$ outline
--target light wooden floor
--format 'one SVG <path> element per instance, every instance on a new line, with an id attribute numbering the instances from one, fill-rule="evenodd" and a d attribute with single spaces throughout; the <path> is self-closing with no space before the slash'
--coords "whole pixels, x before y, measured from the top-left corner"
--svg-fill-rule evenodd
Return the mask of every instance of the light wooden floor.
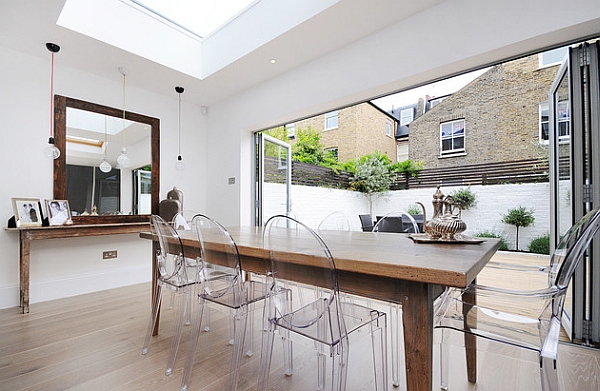
<path id="1" fill-rule="evenodd" d="M 141 356 L 141 350 L 150 310 L 150 283 L 46 302 L 31 304 L 31 314 L 21 315 L 17 308 L 0 310 L 0 390 L 11 391 L 39 390 L 50 391 L 157 390 L 178 390 L 184 361 L 179 358 L 173 375 L 165 377 L 164 370 L 173 330 L 174 310 L 164 310 L 160 336 L 154 337 L 148 356 Z M 463 350 L 460 345 L 461 336 L 457 332 L 456 343 L 452 347 L 450 390 L 504 391 L 509 390 L 540 391 L 537 358 L 533 353 L 479 341 L 479 379 L 476 385 L 469 384 L 466 380 Z M 189 390 L 224 390 L 229 369 L 230 348 L 227 344 L 227 322 L 225 316 L 213 310 L 211 321 L 212 331 L 203 334 Z M 562 343 L 560 347 L 559 374 L 562 390 L 600 390 L 600 351 Z M 295 345 L 295 375 L 287 378 L 281 374 L 281 356 L 275 355 L 271 377 L 273 390 L 312 390 L 315 377 L 312 364 L 315 360 L 311 350 Z M 369 338 L 359 338 L 351 347 L 348 391 L 372 390 L 371 377 L 372 370 L 369 361 Z M 256 355 L 243 361 L 240 390 L 254 390 L 259 357 L 260 333 L 256 332 L 254 338 Z M 489 268 L 480 274 L 479 283 L 502 279 L 515 283 L 515 279 L 505 279 Z M 496 260 L 512 262 L 511 253 L 499 253 Z M 434 391 L 438 389 L 436 372 L 434 376 Z M 528 258 L 526 262 L 536 262 L 540 259 Z M 433 357 L 437 366 L 437 349 Z M 186 351 L 187 342 L 181 348 Z"/>

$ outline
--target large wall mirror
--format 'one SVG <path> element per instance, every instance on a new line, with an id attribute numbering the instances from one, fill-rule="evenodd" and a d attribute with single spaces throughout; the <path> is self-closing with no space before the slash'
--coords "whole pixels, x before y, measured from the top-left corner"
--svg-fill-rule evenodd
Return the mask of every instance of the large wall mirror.
<path id="1" fill-rule="evenodd" d="M 75 224 L 135 222 L 148 221 L 150 214 L 158 214 L 160 170 L 160 119 L 58 95 L 56 95 L 54 116 L 55 124 L 55 143 L 62 153 L 54 162 L 54 199 L 68 200 Z M 118 157 L 123 153 L 125 148 L 127 159 L 117 161 Z M 110 163 L 110 168 L 102 162 Z"/>

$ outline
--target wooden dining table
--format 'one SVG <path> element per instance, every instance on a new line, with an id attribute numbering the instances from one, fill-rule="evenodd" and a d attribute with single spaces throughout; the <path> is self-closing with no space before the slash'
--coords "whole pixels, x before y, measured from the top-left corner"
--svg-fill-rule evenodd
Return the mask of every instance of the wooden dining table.
<path id="1" fill-rule="evenodd" d="M 340 290 L 366 297 L 401 304 L 404 338 L 407 387 L 408 391 L 432 391 L 433 353 L 433 302 L 447 286 L 463 288 L 473 281 L 500 246 L 500 239 L 487 238 L 480 243 L 426 243 L 413 241 L 407 234 L 322 230 L 318 232 L 330 250 L 336 266 Z M 262 227 L 251 226 L 227 227 L 238 247 L 242 268 L 250 272 L 264 274 L 270 258 L 263 247 Z M 191 249 L 199 245 L 194 231 L 180 231 L 183 247 Z M 290 256 L 303 253 L 302 246 L 290 244 Z M 299 282 L 310 284 L 311 271 L 303 274 L 304 280 Z M 150 233 L 140 233 L 141 238 L 156 240 Z M 468 360 L 475 360 L 475 349 L 468 354 Z M 153 271 L 153 279 L 158 276 Z"/>

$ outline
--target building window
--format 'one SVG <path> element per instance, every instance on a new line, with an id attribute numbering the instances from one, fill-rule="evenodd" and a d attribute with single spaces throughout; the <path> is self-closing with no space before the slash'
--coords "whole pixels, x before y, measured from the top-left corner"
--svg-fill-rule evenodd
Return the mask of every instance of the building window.
<path id="1" fill-rule="evenodd" d="M 545 143 L 549 142 L 549 109 L 548 102 L 544 102 L 539 105 L 539 134 L 540 142 Z"/>
<path id="2" fill-rule="evenodd" d="M 325 130 L 333 129 L 338 127 L 338 111 L 333 111 L 325 114 Z"/>
<path id="3" fill-rule="evenodd" d="M 407 125 L 414 120 L 413 108 L 408 108 L 406 109 L 402 109 L 400 113 L 400 125 Z"/>
<path id="4" fill-rule="evenodd" d="M 451 121 L 440 124 L 440 137 L 441 155 L 457 153 L 465 151 L 465 119 Z"/>
<path id="5" fill-rule="evenodd" d="M 386 121 L 386 136 L 392 137 L 392 123 L 389 119 L 387 120 Z"/>
<path id="6" fill-rule="evenodd" d="M 557 107 L 557 123 L 558 127 L 557 132 L 559 139 L 559 141 L 569 139 L 570 135 L 570 130 L 569 126 L 570 118 L 569 101 L 567 100 L 558 102 Z"/>
<path id="7" fill-rule="evenodd" d="M 557 133 L 559 141 L 569 140 L 570 134 L 570 125 L 569 100 L 565 101 L 562 101 L 557 104 Z M 540 103 L 539 114 L 539 132 L 540 142 L 544 143 L 548 143 L 549 139 L 549 106 L 548 102 Z"/>
<path id="8" fill-rule="evenodd" d="M 285 128 L 288 139 L 294 139 L 296 134 L 295 127 L 295 123 L 285 124 Z"/>
<path id="9" fill-rule="evenodd" d="M 541 68 L 560 64 L 564 59 L 568 51 L 568 47 L 563 47 L 543 52 L 538 54 L 539 68 Z"/>
<path id="10" fill-rule="evenodd" d="M 325 151 L 326 155 L 327 155 L 335 160 L 336 162 L 339 161 L 338 158 L 338 149 L 337 147 L 333 147 L 331 148 L 326 148 Z"/>

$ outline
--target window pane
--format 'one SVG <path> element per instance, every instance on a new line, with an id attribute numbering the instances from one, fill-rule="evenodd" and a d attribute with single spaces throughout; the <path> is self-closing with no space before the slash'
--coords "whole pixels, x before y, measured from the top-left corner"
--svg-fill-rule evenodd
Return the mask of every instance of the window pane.
<path id="1" fill-rule="evenodd" d="M 461 122 L 455 122 L 453 125 L 453 135 L 455 136 L 459 136 L 464 134 L 464 121 L 459 121 Z"/>
<path id="2" fill-rule="evenodd" d="M 452 125 L 449 123 L 445 123 L 447 124 L 442 124 L 441 136 L 444 138 L 445 137 L 450 137 L 452 133 Z"/>
<path id="3" fill-rule="evenodd" d="M 541 124 L 541 139 L 546 141 L 549 140 L 549 126 L 548 122 Z"/>
<path id="4" fill-rule="evenodd" d="M 446 140 L 442 140 L 442 151 L 451 151 L 452 149 L 452 140 L 450 139 L 444 139 Z"/>
<path id="5" fill-rule="evenodd" d="M 464 137 L 460 137 L 458 138 L 454 138 L 454 149 L 464 149 Z"/>
<path id="6" fill-rule="evenodd" d="M 337 128 L 338 126 L 338 111 L 334 111 L 325 114 L 325 129 Z"/>
<path id="7" fill-rule="evenodd" d="M 569 130 L 569 123 L 566 121 L 562 121 L 558 123 L 558 131 L 559 137 L 563 137 L 568 136 L 570 135 Z"/>

